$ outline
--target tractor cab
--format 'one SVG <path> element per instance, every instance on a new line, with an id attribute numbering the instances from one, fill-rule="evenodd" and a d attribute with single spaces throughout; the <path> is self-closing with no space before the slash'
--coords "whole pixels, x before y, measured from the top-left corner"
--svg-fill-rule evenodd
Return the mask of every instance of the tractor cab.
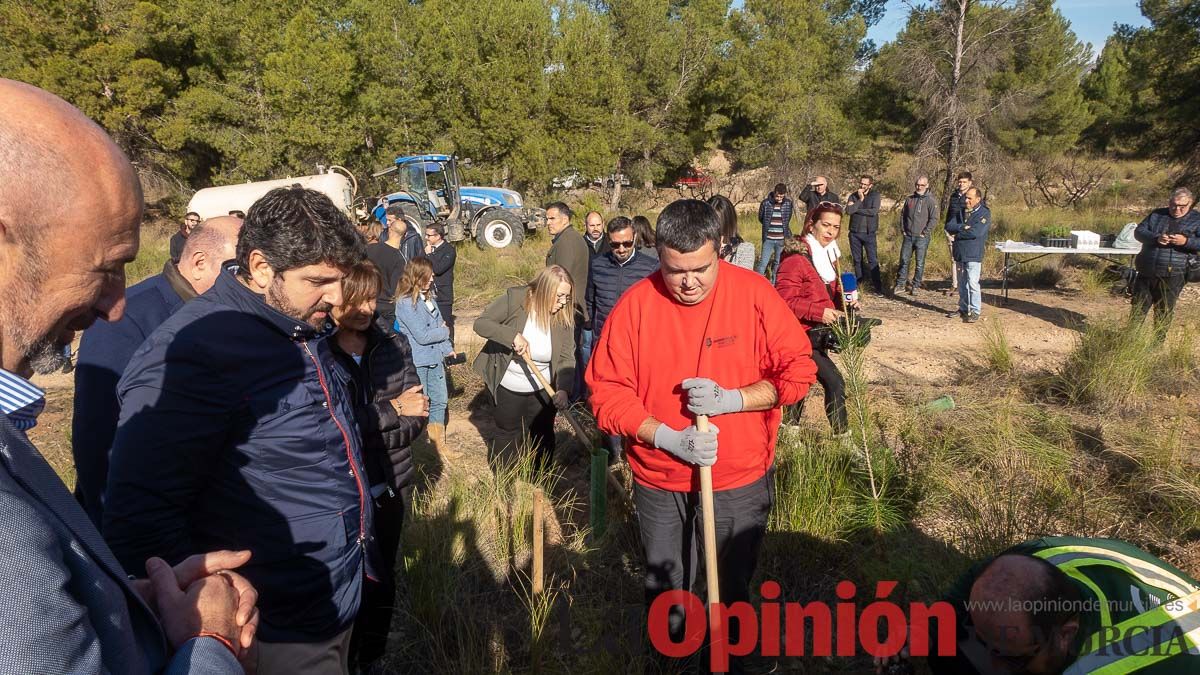
<path id="1" fill-rule="evenodd" d="M 455 158 L 443 155 L 420 155 L 399 158 L 394 162 L 398 192 L 388 195 L 389 202 L 399 202 L 413 205 L 415 209 L 405 209 L 406 213 L 423 224 L 438 219 L 448 218 L 458 201 L 459 183 Z"/>
<path id="2" fill-rule="evenodd" d="M 399 203 L 407 216 L 422 230 L 430 223 L 439 222 L 445 225 L 447 241 L 459 241 L 473 236 L 482 248 L 504 248 L 510 245 L 522 245 L 526 228 L 532 230 L 545 224 L 545 210 L 524 208 L 520 194 L 507 188 L 463 187 L 458 169 L 459 160 L 453 155 L 426 154 L 398 157 L 390 168 L 374 175 L 379 176 L 395 173 L 398 190 L 388 195 L 388 203 Z M 462 160 L 468 167 L 471 160 Z"/>

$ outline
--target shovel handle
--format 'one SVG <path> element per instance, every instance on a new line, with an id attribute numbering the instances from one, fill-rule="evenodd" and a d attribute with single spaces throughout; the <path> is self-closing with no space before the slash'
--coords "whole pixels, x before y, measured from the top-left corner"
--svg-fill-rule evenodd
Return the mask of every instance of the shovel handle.
<path id="1" fill-rule="evenodd" d="M 715 643 L 724 639 L 721 633 L 719 578 L 717 564 L 717 548 L 716 541 L 712 470 L 710 466 L 699 466 L 703 535 L 706 577 L 707 597 L 709 608 L 709 630 L 710 640 Z M 709 431 L 708 416 L 698 415 L 696 419 L 696 428 L 702 432 Z"/>
<path id="2" fill-rule="evenodd" d="M 548 396 L 552 399 L 556 393 L 555 390 L 549 382 L 542 374 L 540 370 L 527 354 L 521 355 L 525 362 L 533 373 Z M 590 447 L 591 442 L 587 433 L 580 424 L 568 410 L 563 410 L 562 413 L 565 416 L 577 438 L 586 447 Z"/>

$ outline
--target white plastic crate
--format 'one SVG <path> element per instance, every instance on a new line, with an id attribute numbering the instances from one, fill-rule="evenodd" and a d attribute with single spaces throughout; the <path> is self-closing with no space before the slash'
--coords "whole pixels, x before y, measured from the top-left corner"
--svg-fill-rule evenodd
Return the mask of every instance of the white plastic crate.
<path id="1" fill-rule="evenodd" d="M 1100 235 L 1091 231 L 1083 230 L 1070 230 L 1072 248 L 1085 249 L 1096 249 L 1100 248 Z"/>

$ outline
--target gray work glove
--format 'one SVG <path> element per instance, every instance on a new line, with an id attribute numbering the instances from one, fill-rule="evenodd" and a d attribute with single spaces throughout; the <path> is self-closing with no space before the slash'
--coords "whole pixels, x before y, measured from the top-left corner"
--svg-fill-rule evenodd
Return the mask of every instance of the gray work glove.
<path id="1" fill-rule="evenodd" d="M 692 414 L 712 416 L 743 411 L 743 399 L 741 393 L 738 389 L 725 389 L 721 387 L 713 380 L 706 378 L 690 378 L 684 380 L 681 385 L 688 395 L 688 409 Z"/>
<path id="2" fill-rule="evenodd" d="M 709 424 L 709 432 L 701 432 L 693 425 L 688 427 L 681 431 L 674 430 L 665 424 L 660 424 L 654 435 L 654 446 L 666 451 L 688 463 L 701 466 L 712 466 L 717 460 L 717 434 L 719 430 L 716 426 Z"/>

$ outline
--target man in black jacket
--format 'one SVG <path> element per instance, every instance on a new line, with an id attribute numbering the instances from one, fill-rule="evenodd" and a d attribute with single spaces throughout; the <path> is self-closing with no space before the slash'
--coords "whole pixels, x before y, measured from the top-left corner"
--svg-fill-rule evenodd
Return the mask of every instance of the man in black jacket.
<path id="1" fill-rule="evenodd" d="M 1189 257 L 1200 253 L 1200 215 L 1193 210 L 1194 196 L 1187 188 L 1174 190 L 1168 207 L 1155 210 L 1140 223 L 1133 234 L 1143 247 L 1134 260 L 1137 274 L 1133 287 L 1132 310 L 1135 317 L 1144 318 L 1152 305 L 1155 310 L 1155 325 L 1161 339 L 1172 320 L 1174 309 L 1185 282 L 1186 265 Z"/>
<path id="2" fill-rule="evenodd" d="M 869 276 L 875 294 L 882 294 L 882 283 L 877 253 L 877 244 L 878 216 L 881 198 L 879 193 L 873 189 L 873 177 L 864 174 L 860 176 L 859 187 L 848 199 L 845 212 L 850 215 L 849 240 L 856 278 L 861 286 L 864 279 Z"/>
<path id="3" fill-rule="evenodd" d="M 571 224 L 572 211 L 563 202 L 555 202 L 547 205 L 547 230 L 553 237 L 552 244 L 545 261 L 546 266 L 557 265 L 564 268 L 570 275 L 575 289 L 575 328 L 574 333 L 576 362 L 580 364 L 583 360 L 582 348 L 585 325 L 589 320 L 583 297 L 578 289 L 584 288 L 588 275 L 591 256 L 589 247 L 582 236 Z M 583 394 L 583 369 L 579 367 L 576 371 L 576 380 L 573 384 L 573 390 L 578 397 Z"/>
<path id="4" fill-rule="evenodd" d="M 180 261 L 184 247 L 192 229 L 199 225 L 201 221 L 199 214 L 195 212 L 188 212 L 178 231 L 169 239 L 169 253 L 171 261 L 177 263 Z"/>
<path id="5" fill-rule="evenodd" d="M 426 226 L 425 233 L 426 243 L 424 253 L 431 263 L 434 275 L 433 285 L 436 302 L 440 313 L 448 328 L 451 343 L 453 346 L 455 333 L 455 317 L 453 313 L 454 289 L 454 269 L 456 262 L 456 250 L 454 245 L 445 241 L 445 227 L 439 223 Z M 453 381 L 449 366 L 452 362 L 448 360 L 445 372 L 448 396 L 453 397 L 460 395 L 464 390 L 457 387 Z"/>
<path id="6" fill-rule="evenodd" d="M 431 261 L 434 277 L 433 284 L 434 294 L 439 311 L 449 330 L 451 344 L 454 340 L 454 317 L 453 312 L 454 290 L 454 269 L 456 262 L 456 251 L 454 246 L 445 241 L 445 227 L 440 224 L 430 224 L 425 229 L 426 244 L 423 254 Z"/>
<path id="7" fill-rule="evenodd" d="M 816 176 L 801 192 L 798 197 L 800 201 L 804 203 L 806 208 L 806 215 L 818 206 L 822 202 L 841 203 L 837 193 L 830 188 L 828 179 L 824 176 Z"/>

